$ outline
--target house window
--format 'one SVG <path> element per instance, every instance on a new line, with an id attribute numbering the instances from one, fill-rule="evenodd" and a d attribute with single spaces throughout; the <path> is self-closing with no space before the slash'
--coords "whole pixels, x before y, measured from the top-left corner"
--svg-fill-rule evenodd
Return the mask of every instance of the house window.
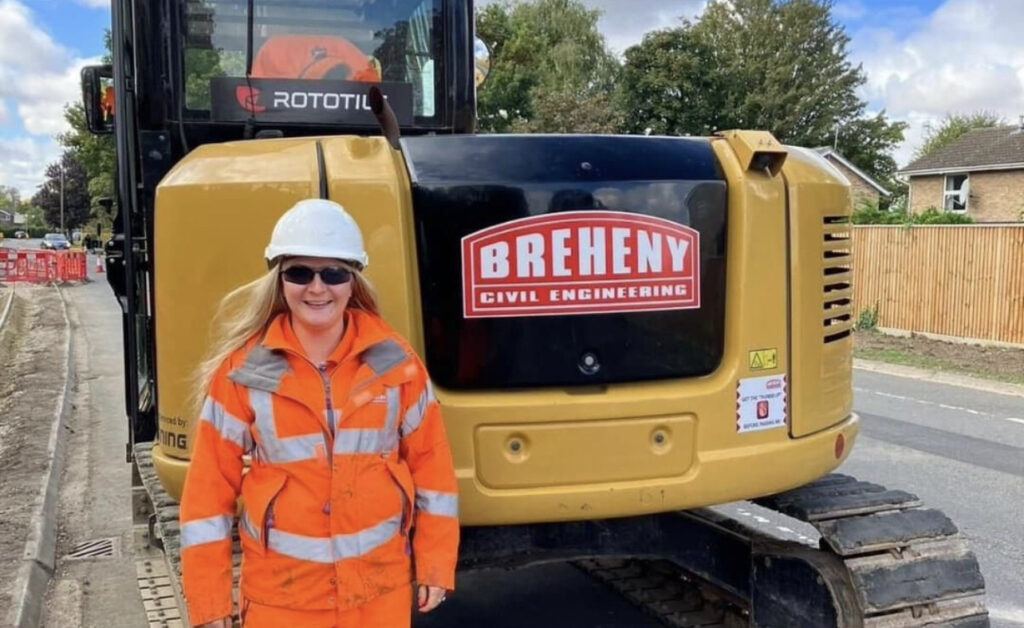
<path id="1" fill-rule="evenodd" d="M 966 212 L 968 203 L 969 191 L 968 174 L 958 174 L 945 176 L 944 199 L 944 209 L 948 211 L 959 212 Z"/>

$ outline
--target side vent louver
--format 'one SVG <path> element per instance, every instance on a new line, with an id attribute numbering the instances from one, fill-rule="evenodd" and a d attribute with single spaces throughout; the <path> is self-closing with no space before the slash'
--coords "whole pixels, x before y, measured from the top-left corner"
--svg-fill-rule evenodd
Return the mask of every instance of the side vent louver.
<path id="1" fill-rule="evenodd" d="M 828 343 L 838 341 L 851 335 L 853 326 L 852 305 L 852 255 L 851 228 L 849 216 L 824 216 L 823 221 L 823 322 L 824 342 Z"/>

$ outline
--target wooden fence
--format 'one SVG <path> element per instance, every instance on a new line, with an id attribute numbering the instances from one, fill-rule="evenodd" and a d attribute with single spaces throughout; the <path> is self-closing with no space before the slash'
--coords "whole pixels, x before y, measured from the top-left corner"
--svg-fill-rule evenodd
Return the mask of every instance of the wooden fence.
<path id="1" fill-rule="evenodd" d="M 1024 225 L 975 225 L 941 226 L 858 226 L 854 228 L 854 314 L 878 306 L 878 327 L 1024 345 Z"/>

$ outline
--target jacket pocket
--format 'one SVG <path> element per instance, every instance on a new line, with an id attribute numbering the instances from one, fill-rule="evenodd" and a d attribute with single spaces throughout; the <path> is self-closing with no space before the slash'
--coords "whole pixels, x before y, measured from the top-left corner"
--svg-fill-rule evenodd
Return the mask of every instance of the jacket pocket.
<path id="1" fill-rule="evenodd" d="M 274 501 L 283 489 L 287 480 L 287 473 L 276 469 L 258 468 L 251 471 L 243 478 L 242 493 L 242 510 L 239 522 L 239 528 L 253 543 L 262 555 L 266 553 L 269 533 L 272 526 L 273 508 Z"/>
<path id="2" fill-rule="evenodd" d="M 395 456 L 385 458 L 385 464 L 394 482 L 402 500 L 403 514 L 401 532 L 407 536 L 412 525 L 415 500 L 415 492 L 411 473 L 406 463 Z"/>

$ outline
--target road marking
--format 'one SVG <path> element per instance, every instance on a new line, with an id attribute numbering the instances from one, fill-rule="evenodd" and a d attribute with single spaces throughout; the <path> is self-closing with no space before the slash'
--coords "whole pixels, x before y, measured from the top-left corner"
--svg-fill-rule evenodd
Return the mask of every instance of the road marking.
<path id="1" fill-rule="evenodd" d="M 862 388 L 854 387 L 854 391 L 873 394 L 884 397 L 890 398 L 943 408 L 949 410 L 964 412 L 978 416 L 996 416 L 987 413 L 968 408 L 951 405 L 899 395 L 866 389 Z"/>
<path id="2" fill-rule="evenodd" d="M 1015 624 L 1024 625 L 1024 608 L 1009 606 L 990 606 L 989 611 L 990 618 L 1011 622 Z"/>
<path id="3" fill-rule="evenodd" d="M 1006 418 L 1007 421 L 1009 421 L 1017 423 L 1024 424 L 1024 419 L 1009 417 L 1011 418 Z"/>

